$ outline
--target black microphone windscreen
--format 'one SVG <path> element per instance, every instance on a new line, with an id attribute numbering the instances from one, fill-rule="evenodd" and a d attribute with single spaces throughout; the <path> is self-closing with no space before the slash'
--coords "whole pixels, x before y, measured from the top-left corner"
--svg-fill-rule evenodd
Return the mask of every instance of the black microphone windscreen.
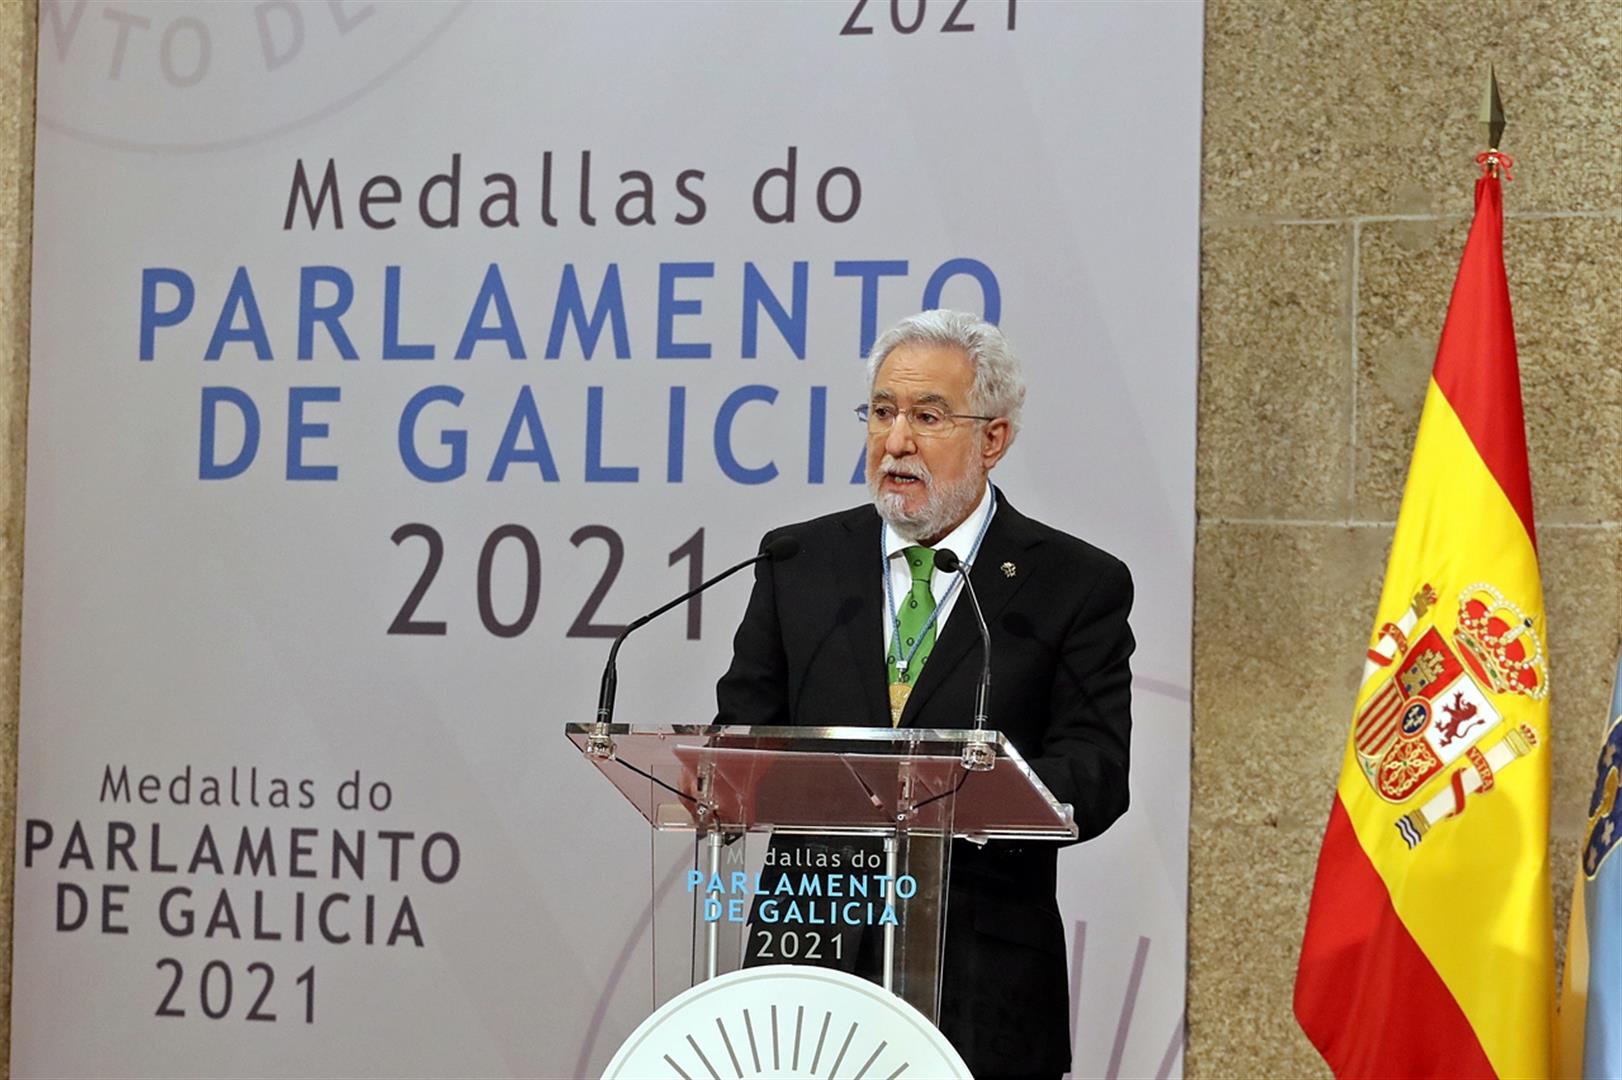
<path id="1" fill-rule="evenodd" d="M 794 557 L 801 551 L 801 544 L 797 537 L 790 535 L 778 536 L 764 546 L 763 551 L 774 562 L 783 561 Z"/>
<path id="2" fill-rule="evenodd" d="M 960 560 L 956 553 L 946 548 L 935 549 L 934 556 L 934 564 L 937 569 L 947 573 L 956 572 L 961 566 Z"/>

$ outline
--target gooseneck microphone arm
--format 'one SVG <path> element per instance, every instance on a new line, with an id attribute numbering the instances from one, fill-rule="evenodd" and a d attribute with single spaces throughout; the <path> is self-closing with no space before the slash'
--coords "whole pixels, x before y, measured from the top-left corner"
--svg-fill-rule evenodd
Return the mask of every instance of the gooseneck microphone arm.
<path id="1" fill-rule="evenodd" d="M 607 730 L 612 718 L 617 685 L 617 654 L 624 641 L 633 631 L 693 598 L 729 577 L 764 560 L 781 561 L 791 558 L 800 551 L 800 543 L 795 536 L 780 536 L 765 545 L 759 554 L 743 561 L 712 577 L 667 603 L 627 624 L 613 640 L 602 677 L 594 731 L 588 740 L 586 751 L 589 755 L 606 757 L 612 755 L 612 744 Z"/>
<path id="2" fill-rule="evenodd" d="M 934 564 L 937 569 L 947 573 L 956 572 L 970 597 L 982 638 L 983 667 L 981 677 L 977 687 L 974 721 L 974 729 L 981 732 L 987 726 L 989 693 L 991 681 L 991 641 L 988 628 L 968 571 L 972 568 L 961 561 L 957 554 L 949 549 L 943 548 L 935 551 Z"/>

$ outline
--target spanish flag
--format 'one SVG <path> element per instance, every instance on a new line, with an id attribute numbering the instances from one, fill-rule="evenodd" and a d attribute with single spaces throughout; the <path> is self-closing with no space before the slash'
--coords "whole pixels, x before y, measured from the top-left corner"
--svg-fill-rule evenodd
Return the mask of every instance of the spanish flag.
<path id="1" fill-rule="evenodd" d="M 1322 846 L 1299 964 L 1294 1002 L 1297 1019 L 1337 1076 L 1543 1077 L 1550 1071 L 1553 943 L 1547 852 L 1550 765 L 1546 636 L 1515 341 L 1502 252 L 1502 195 L 1496 156 L 1488 155 L 1476 189 L 1475 210 L 1425 400 L 1336 794 Z"/>

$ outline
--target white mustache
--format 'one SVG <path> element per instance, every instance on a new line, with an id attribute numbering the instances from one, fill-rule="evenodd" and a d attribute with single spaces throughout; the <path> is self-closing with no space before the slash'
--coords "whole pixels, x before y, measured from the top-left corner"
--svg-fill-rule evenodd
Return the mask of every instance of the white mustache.
<path id="1" fill-rule="evenodd" d="M 908 477 L 924 481 L 927 486 L 932 486 L 932 475 L 925 464 L 915 461 L 902 461 L 887 454 L 880 463 L 880 472 L 887 475 Z"/>

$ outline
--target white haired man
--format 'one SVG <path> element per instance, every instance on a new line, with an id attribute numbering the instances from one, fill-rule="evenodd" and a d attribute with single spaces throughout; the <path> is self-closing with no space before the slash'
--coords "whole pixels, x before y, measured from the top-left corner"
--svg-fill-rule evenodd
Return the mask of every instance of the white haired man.
<path id="1" fill-rule="evenodd" d="M 904 320 L 877 340 L 869 356 L 869 402 L 856 410 L 868 429 L 866 470 L 872 503 L 773 531 L 798 537 L 803 551 L 793 560 L 759 563 L 752 597 L 735 637 L 733 663 L 717 685 L 720 723 L 820 726 L 861 724 L 945 728 L 970 724 L 979 673 L 979 634 L 972 612 L 952 618 L 958 598 L 950 575 L 934 570 L 929 548 L 947 547 L 967 562 L 992 635 L 993 694 L 989 713 L 1055 796 L 1073 806 L 1082 841 L 1102 833 L 1128 806 L 1132 579 L 1123 563 L 1092 545 L 1021 515 L 988 478 L 1017 435 L 1025 388 L 1018 362 L 998 328 L 969 314 L 930 310 Z M 1055 900 L 1056 854 L 1053 844 L 957 843 L 952 852 L 940 1025 L 977 1077 L 1061 1075 L 1071 1067 L 1064 930 Z"/>

